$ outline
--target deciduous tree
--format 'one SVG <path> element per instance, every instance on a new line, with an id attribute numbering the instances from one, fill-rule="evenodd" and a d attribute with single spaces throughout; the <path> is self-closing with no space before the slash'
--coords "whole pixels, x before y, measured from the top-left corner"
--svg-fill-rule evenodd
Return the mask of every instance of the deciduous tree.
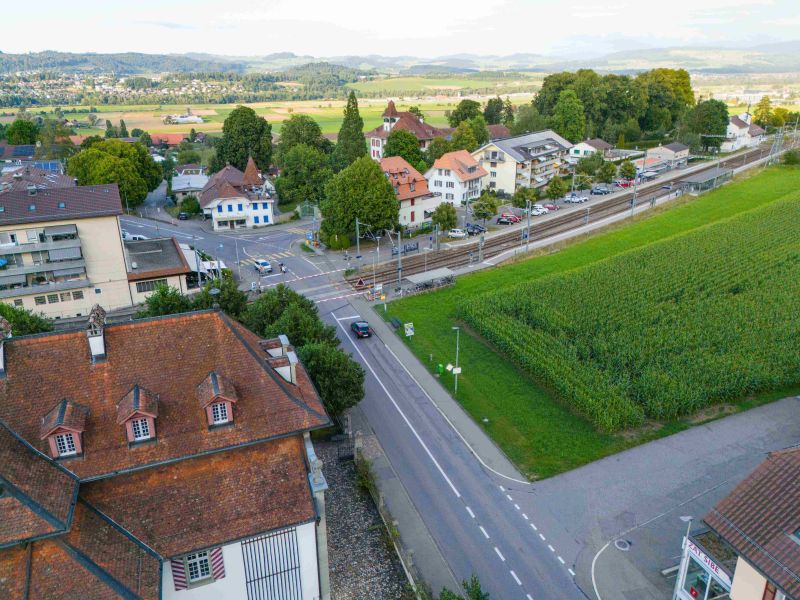
<path id="1" fill-rule="evenodd" d="M 453 149 L 451 143 L 441 136 L 437 136 L 429 143 L 427 148 L 424 153 L 424 158 L 428 166 L 432 166 L 435 161 L 443 155 Z"/>
<path id="2" fill-rule="evenodd" d="M 753 116 L 754 122 L 763 127 L 765 127 L 772 124 L 772 110 L 771 101 L 768 96 L 763 96 L 756 105 Z"/>
<path id="3" fill-rule="evenodd" d="M 465 150 L 469 152 L 476 150 L 479 146 L 478 142 L 475 136 L 474 130 L 471 124 L 471 121 L 462 121 L 456 128 L 452 135 L 451 142 L 451 146 L 453 150 Z"/>
<path id="4" fill-rule="evenodd" d="M 432 223 L 439 226 L 439 231 L 447 231 L 455 227 L 457 222 L 457 215 L 455 207 L 449 202 L 443 202 L 437 206 L 431 216 Z"/>
<path id="5" fill-rule="evenodd" d="M 526 208 L 529 201 L 533 204 L 540 199 L 541 194 L 539 188 L 534 188 L 518 187 L 515 191 L 512 197 L 512 205 L 517 208 Z"/>
<path id="6" fill-rule="evenodd" d="M 118 137 L 123 138 L 127 138 L 129 137 L 127 128 L 123 119 L 120 119 L 119 132 Z"/>
<path id="7" fill-rule="evenodd" d="M 620 164 L 619 169 L 619 174 L 622 178 L 631 180 L 636 177 L 636 168 L 632 161 L 626 160 Z"/>
<path id="8" fill-rule="evenodd" d="M 456 127 L 463 121 L 469 120 L 482 113 L 480 103 L 474 100 L 466 99 L 462 99 L 449 116 L 449 123 L 451 127 Z"/>
<path id="9" fill-rule="evenodd" d="M 53 325 L 51 321 L 26 309 L 15 307 L 4 302 L 0 304 L 0 317 L 5 318 L 11 326 L 11 331 L 12 335 L 17 336 L 27 335 L 51 331 L 53 330 Z"/>
<path id="10" fill-rule="evenodd" d="M 296 144 L 282 158 L 282 168 L 281 175 L 276 179 L 275 184 L 280 203 L 298 203 L 308 200 L 314 203 L 318 203 L 324 198 L 324 187 L 333 175 L 327 156 L 318 149 L 304 144 Z"/>
<path id="11" fill-rule="evenodd" d="M 569 89 L 561 92 L 560 96 L 553 109 L 552 125 L 554 130 L 562 136 L 572 142 L 576 142 L 584 138 L 586 126 L 586 119 L 583 105 L 573 90 Z"/>
<path id="12" fill-rule="evenodd" d="M 515 119 L 510 129 L 513 135 L 519 135 L 530 132 L 539 131 L 547 127 L 547 119 L 539 113 L 538 109 L 532 104 L 527 104 L 519 107 L 516 113 Z"/>
<path id="13" fill-rule="evenodd" d="M 357 363 L 347 354 L 338 348 L 328 343 L 314 342 L 301 344 L 297 351 L 305 368 L 319 393 L 327 412 L 334 416 L 340 416 L 348 409 L 356 405 L 364 397 L 364 385 L 365 373 L 361 366 Z M 297 343 L 291 337 L 292 343 Z"/>
<path id="14" fill-rule="evenodd" d="M 546 188 L 545 193 L 548 199 L 555 200 L 562 198 L 567 192 L 567 187 L 560 177 L 554 177 L 550 182 Z"/>
<path id="15" fill-rule="evenodd" d="M 14 145 L 20 145 L 33 144 L 36 142 L 38 134 L 38 127 L 30 120 L 18 118 L 6 129 L 5 136 L 9 144 Z"/>
<path id="16" fill-rule="evenodd" d="M 604 163 L 597 172 L 596 176 L 599 181 L 605 183 L 611 183 L 616 176 L 617 168 L 615 164 L 611 162 L 604 162 Z"/>
<path id="17" fill-rule="evenodd" d="M 483 112 L 484 118 L 487 124 L 500 124 L 503 118 L 504 104 L 502 99 L 499 97 L 491 98 L 488 100 Z"/>
<path id="18" fill-rule="evenodd" d="M 223 134 L 216 146 L 216 153 L 215 158 L 211 166 L 213 171 L 219 170 L 227 164 L 231 164 L 241 170 L 245 169 L 248 158 L 252 156 L 260 170 L 265 170 L 269 167 L 272 156 L 272 132 L 271 125 L 262 117 L 258 116 L 251 107 L 239 106 L 230 113 L 223 125 Z"/>
<path id="19" fill-rule="evenodd" d="M 721 101 L 711 99 L 698 103 L 691 112 L 688 119 L 689 126 L 692 131 L 700 136 L 703 146 L 708 147 L 719 147 L 726 133 L 729 120 L 727 105 Z"/>
<path id="20" fill-rule="evenodd" d="M 384 157 L 398 156 L 402 157 L 411 165 L 417 165 L 423 158 L 418 139 L 410 132 L 404 129 L 399 129 L 395 128 L 390 132 L 383 150 Z"/>
<path id="21" fill-rule="evenodd" d="M 328 154 L 332 148 L 331 142 L 323 136 L 320 127 L 314 119 L 307 115 L 294 114 L 282 123 L 278 148 L 276 155 L 276 163 L 283 169 L 283 158 L 294 146 L 302 144 Z"/>
<path id="22" fill-rule="evenodd" d="M 159 284 L 152 294 L 145 300 L 144 307 L 137 313 L 137 317 L 151 317 L 162 316 L 185 312 L 192 310 L 192 303 L 190 299 L 182 294 L 178 289 L 164 284 Z"/>

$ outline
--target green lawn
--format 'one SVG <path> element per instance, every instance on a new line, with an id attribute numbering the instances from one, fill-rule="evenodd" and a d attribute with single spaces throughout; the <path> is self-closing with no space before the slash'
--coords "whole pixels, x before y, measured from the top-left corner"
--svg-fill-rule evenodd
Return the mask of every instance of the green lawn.
<path id="1" fill-rule="evenodd" d="M 473 89 L 480 90 L 497 88 L 506 92 L 510 91 L 531 92 L 540 87 L 544 74 L 519 74 L 514 78 L 502 78 L 458 76 L 437 78 L 433 77 L 417 77 L 409 76 L 378 79 L 348 85 L 359 92 L 372 94 L 381 93 L 430 93 L 443 92 L 451 93 L 456 90 L 463 89 Z"/>
<path id="2" fill-rule="evenodd" d="M 462 324 L 454 317 L 459 303 L 473 295 L 572 269 L 691 230 L 771 202 L 800 189 L 800 170 L 772 169 L 732 184 L 697 199 L 685 199 L 650 216 L 642 215 L 631 224 L 620 224 L 608 232 L 591 235 L 575 241 L 562 249 L 502 267 L 459 278 L 454 288 L 391 302 L 387 317 L 415 323 L 415 334 L 408 346 L 432 371 L 437 363 L 452 363 L 455 358 L 455 334 L 450 327 Z M 461 338 L 459 362 L 463 369 L 459 382 L 458 400 L 525 474 L 533 478 L 548 477 L 646 441 L 682 430 L 694 424 L 689 420 L 675 420 L 662 425 L 650 424 L 639 431 L 616 435 L 598 433 L 585 419 L 576 415 L 502 356 L 494 352 L 483 339 L 464 329 Z M 740 401 L 734 408 L 740 410 L 787 395 L 790 389 Z M 442 383 L 452 391 L 453 377 L 445 374 Z M 710 409 L 705 417 L 714 418 L 717 409 Z"/>

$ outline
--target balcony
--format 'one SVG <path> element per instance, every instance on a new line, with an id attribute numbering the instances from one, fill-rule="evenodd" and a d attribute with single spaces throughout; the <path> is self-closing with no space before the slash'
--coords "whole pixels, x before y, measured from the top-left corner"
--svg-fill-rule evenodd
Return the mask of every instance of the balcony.
<path id="1" fill-rule="evenodd" d="M 60 249 L 81 247 L 81 240 L 77 239 L 55 240 L 57 241 L 48 240 L 43 242 L 33 243 L 18 243 L 0 244 L 0 255 L 22 254 L 26 253 L 46 251 Z"/>
<path id="2" fill-rule="evenodd" d="M 54 282 L 26 285 L 22 285 L 8 289 L 0 289 L 0 299 L 37 294 L 46 294 L 75 289 L 80 289 L 92 287 L 92 283 L 84 274 L 84 278 L 64 281 L 60 282 Z M 0 277 L 0 285 L 9 285 L 10 282 L 4 283 Z"/>
<path id="3" fill-rule="evenodd" d="M 85 259 L 81 258 L 80 259 L 46 262 L 38 264 L 17 266 L 9 264 L 7 268 L 0 270 L 0 285 L 3 285 L 3 279 L 13 276 L 25 275 L 39 273 L 54 273 L 57 277 L 60 271 L 62 276 L 68 272 L 72 273 L 85 272 Z"/>

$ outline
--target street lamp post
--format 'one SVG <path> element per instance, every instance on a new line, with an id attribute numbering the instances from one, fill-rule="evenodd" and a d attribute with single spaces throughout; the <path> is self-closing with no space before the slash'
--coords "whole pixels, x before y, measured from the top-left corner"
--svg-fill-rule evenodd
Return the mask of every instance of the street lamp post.
<path id="1" fill-rule="evenodd" d="M 455 365 L 454 372 L 455 370 L 454 378 L 455 376 L 454 389 L 454 396 L 457 396 L 458 386 L 459 362 L 459 353 L 460 331 L 460 327 L 456 326 L 451 328 L 456 331 L 456 352 Z"/>

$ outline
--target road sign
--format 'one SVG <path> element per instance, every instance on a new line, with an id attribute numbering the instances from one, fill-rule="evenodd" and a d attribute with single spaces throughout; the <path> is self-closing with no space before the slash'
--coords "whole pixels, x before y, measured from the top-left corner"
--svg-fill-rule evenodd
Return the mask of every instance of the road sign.
<path id="1" fill-rule="evenodd" d="M 461 367 L 455 367 L 452 369 L 452 373 L 455 375 L 460 374 L 462 370 Z"/>
<path id="2" fill-rule="evenodd" d="M 404 325 L 405 335 L 406 337 L 410 337 L 414 335 L 414 324 L 412 323 L 405 323 Z"/>
<path id="3" fill-rule="evenodd" d="M 307 231 L 306 234 L 306 238 L 309 242 L 310 241 L 313 239 L 313 232 L 311 231 Z"/>
<path id="4" fill-rule="evenodd" d="M 376 283 L 374 287 L 375 292 L 381 292 L 383 289 L 383 284 L 381 283 Z"/>
<path id="5" fill-rule="evenodd" d="M 360 277 L 357 282 L 356 285 L 356 287 L 363 287 L 366 285 L 364 281 L 363 277 Z"/>

